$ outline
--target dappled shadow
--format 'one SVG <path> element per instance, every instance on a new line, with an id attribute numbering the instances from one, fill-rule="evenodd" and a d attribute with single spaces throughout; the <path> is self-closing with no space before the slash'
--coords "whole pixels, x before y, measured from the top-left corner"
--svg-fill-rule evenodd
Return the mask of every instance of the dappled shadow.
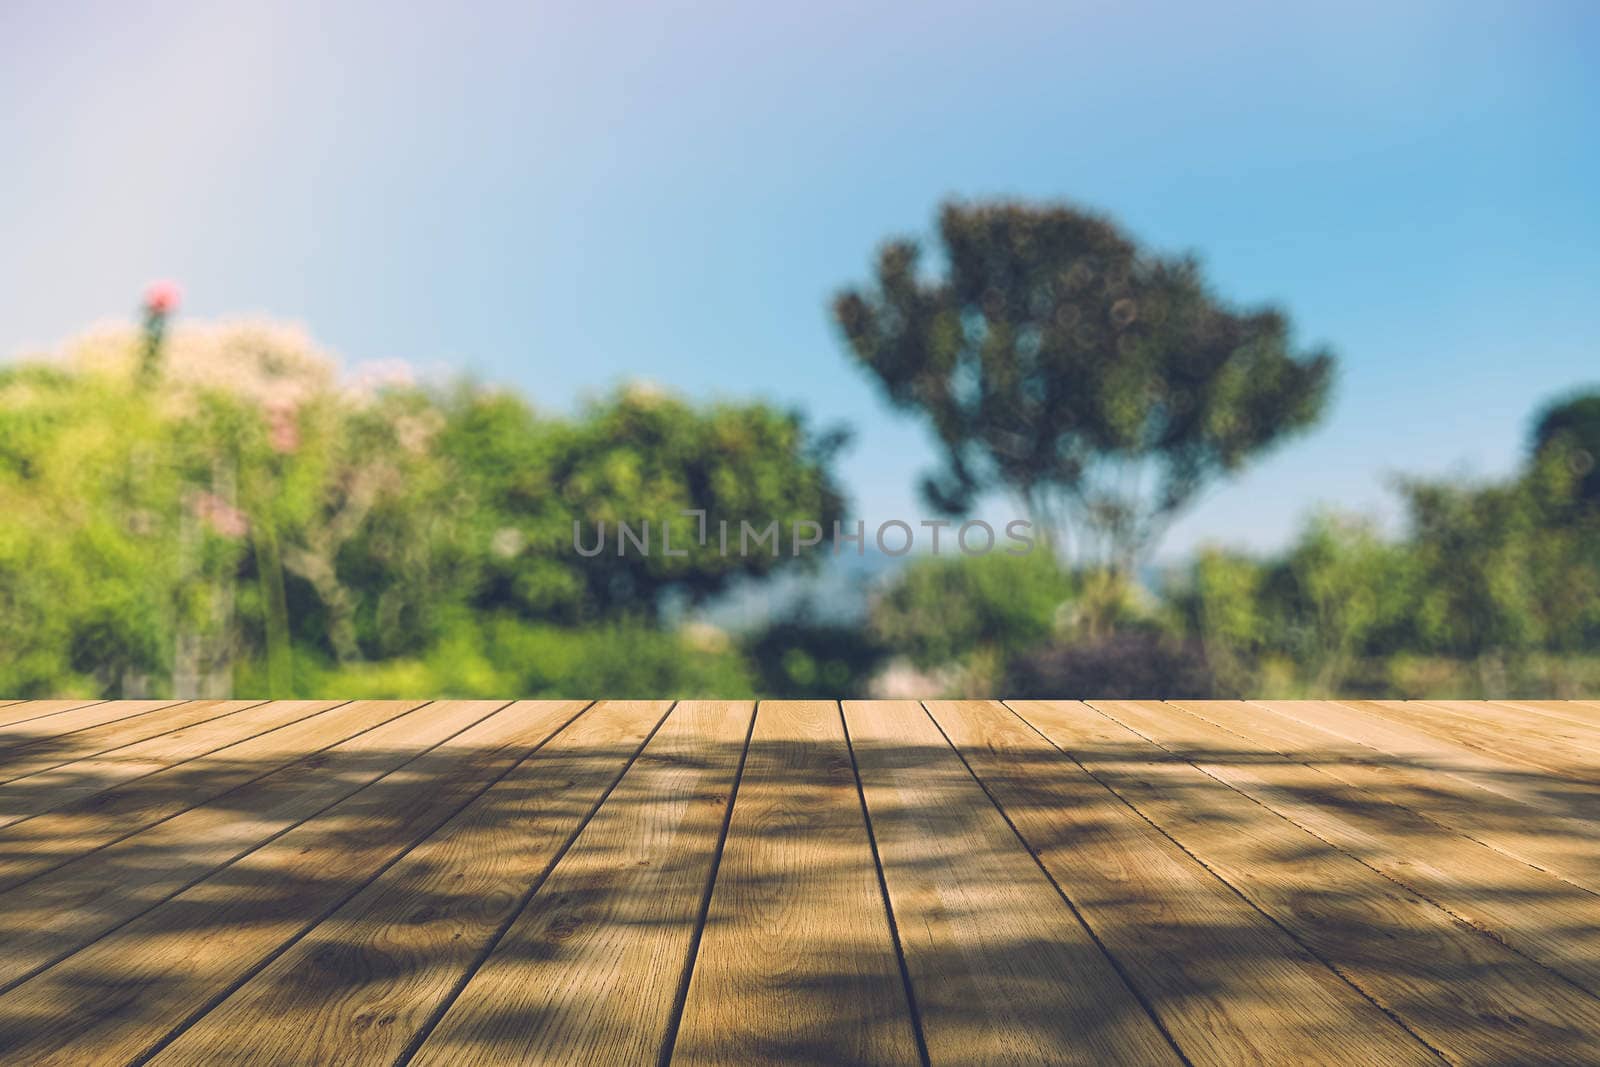
<path id="1" fill-rule="evenodd" d="M 1274 753 L 1227 745 L 1173 754 L 1141 740 L 1028 735 L 1006 749 L 955 733 L 949 744 L 905 743 L 875 757 L 855 742 L 889 894 L 939 916 L 941 935 L 901 927 L 909 1000 L 848 753 L 782 739 L 760 741 L 764 818 L 736 818 L 757 782 L 747 764 L 727 849 L 718 848 L 743 749 L 742 737 L 670 741 L 665 727 L 632 759 L 654 717 L 616 717 L 614 729 L 582 733 L 588 711 L 532 755 L 537 736 L 449 746 L 341 745 L 295 762 L 216 755 L 108 789 L 55 775 L 52 787 L 88 793 L 0 831 L 0 1058 L 124 1062 L 161 1050 L 174 1062 L 336 1046 L 351 1056 L 470 1062 L 530 1039 L 543 1055 L 597 1041 L 629 1062 L 649 1062 L 671 1044 L 693 979 L 720 973 L 722 982 L 692 991 L 747 1044 L 680 1046 L 683 1060 L 916 1060 L 918 1033 L 941 1034 L 937 1048 L 1023 1048 L 1045 1058 L 1141 1062 L 1125 1035 L 1146 1032 L 1159 1050 L 1162 1027 L 1192 1062 L 1218 1061 L 1248 1047 L 1263 1061 L 1289 1062 L 1283 1048 L 1322 1047 L 1326 1060 L 1429 1058 L 1428 1045 L 1462 1061 L 1591 1062 L 1600 1059 L 1600 907 L 1579 873 L 1541 871 L 1508 855 L 1450 890 L 1490 918 L 1473 925 L 1441 906 L 1443 872 L 1406 872 L 1415 856 L 1441 856 L 1451 832 L 1417 813 L 1460 804 L 1462 790 L 1406 779 L 1383 793 L 1394 809 L 1334 776 L 1353 754 L 1334 749 Z M 1595 860 L 1595 839 L 1573 828 L 1595 799 L 1569 783 L 1508 769 L 1508 793 L 1471 792 L 1475 837 L 1556 832 L 1575 865 Z M 738 1020 L 750 987 L 780 974 L 784 1020 Z M 1442 776 L 1463 768 L 1361 751 L 1364 766 Z M 1087 999 L 1047 974 L 1106 974 L 1105 988 Z M 1051 1029 L 1033 1005 L 1055 1006 L 1072 1024 Z M 1015 898 L 1040 910 L 1006 917 L 996 905 Z M 955 853 L 947 846 L 976 836 L 985 847 Z M 1538 824 L 1541 806 L 1574 819 Z M 517 992 L 479 995 L 491 980 Z M 804 943 L 803 962 L 778 950 Z M 793 929 L 820 912 L 830 923 Z M 917 793 L 888 787 L 921 778 Z"/>
<path id="2" fill-rule="evenodd" d="M 1541 1053 L 1556 1063 L 1594 1060 L 1596 962 L 1600 960 L 1600 902 L 1590 890 L 1467 838 L 1457 829 L 1467 826 L 1476 838 L 1506 846 L 1513 829 L 1592 871 L 1597 847 L 1587 829 L 1486 789 L 1405 787 L 1358 788 L 1338 779 L 1349 763 L 1333 745 L 1275 751 L 1216 743 L 1176 743 L 1156 733 L 1166 752 L 1105 719 L 1081 724 L 1094 738 L 1081 743 L 1065 721 L 1045 727 L 1088 773 L 1117 793 L 1174 842 L 1248 899 L 1253 907 L 1429 1042 L 1456 1058 L 1520 1062 Z M 1420 775 L 1442 782 L 1449 764 L 1420 765 L 1364 749 L 1364 768 L 1390 771 L 1415 786 Z M 1236 942 L 1208 935 L 1193 945 L 1211 956 L 1225 943 L 1240 951 L 1252 940 L 1235 930 Z M 1066 836 L 1054 843 L 1067 855 L 1085 853 L 1084 842 Z M 1264 974 L 1263 960 L 1244 958 L 1238 964 Z M 1025 779 L 1044 776 L 1017 766 L 1014 773 Z"/>

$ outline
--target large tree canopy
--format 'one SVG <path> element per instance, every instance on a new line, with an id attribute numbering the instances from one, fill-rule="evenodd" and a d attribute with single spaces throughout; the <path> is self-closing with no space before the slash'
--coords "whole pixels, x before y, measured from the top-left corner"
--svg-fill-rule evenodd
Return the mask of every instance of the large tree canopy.
<path id="1" fill-rule="evenodd" d="M 922 272 L 922 249 L 912 240 L 894 240 L 881 251 L 874 286 L 839 294 L 833 310 L 854 357 L 872 373 L 894 405 L 925 414 L 944 449 L 943 466 L 922 485 L 929 504 L 951 513 L 967 509 L 982 490 L 1009 489 L 1058 537 L 1075 536 L 1080 560 L 1130 568 L 1207 483 L 1315 422 L 1326 404 L 1334 361 L 1326 351 L 1295 352 L 1286 315 L 1273 308 L 1236 310 L 1212 295 L 1194 258 L 1152 255 L 1104 216 L 1066 206 L 947 203 L 941 212 L 942 274 Z"/>
<path id="2" fill-rule="evenodd" d="M 1588 392 L 1569 396 L 1547 406 L 1538 417 L 1532 434 L 1534 457 L 1556 457 L 1568 468 L 1573 479 L 1573 490 L 1579 499 L 1590 505 L 1600 505 L 1600 392 Z"/>
<path id="3" fill-rule="evenodd" d="M 498 534 L 507 550 L 488 554 L 486 578 L 475 601 L 480 610 L 508 608 L 533 616 L 572 624 L 626 614 L 654 618 L 669 593 L 702 603 L 741 578 L 758 578 L 796 562 L 789 539 L 795 522 L 814 522 L 827 538 L 846 505 L 833 467 L 843 433 L 813 431 L 800 414 L 759 403 L 693 405 L 674 394 L 633 385 L 586 407 L 577 419 L 539 419 L 517 396 L 469 394 L 452 406 L 440 445 L 494 530 L 483 535 L 487 543 Z M 775 552 L 719 552 L 716 524 L 729 521 L 737 537 L 741 520 L 761 529 L 776 521 L 781 532 Z M 618 554 L 619 521 L 639 532 L 647 522 L 651 553 Z M 585 545 L 598 545 L 602 522 L 609 534 L 608 549 L 588 559 L 574 551 L 574 521 L 580 522 Z M 703 512 L 708 526 L 707 544 L 698 544 L 696 511 Z M 674 553 L 662 552 L 663 525 L 670 522 Z"/>

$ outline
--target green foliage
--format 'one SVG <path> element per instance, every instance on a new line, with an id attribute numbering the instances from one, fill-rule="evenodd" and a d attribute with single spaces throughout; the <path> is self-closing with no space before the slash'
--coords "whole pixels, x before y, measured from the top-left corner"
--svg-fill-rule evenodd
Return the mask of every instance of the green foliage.
<path id="1" fill-rule="evenodd" d="M 696 604 L 736 580 L 807 562 L 790 554 L 723 557 L 712 544 L 683 555 L 581 556 L 573 550 L 573 522 L 632 523 L 674 521 L 675 546 L 687 546 L 698 525 L 686 509 L 761 523 L 816 520 L 829 532 L 844 503 L 831 467 L 842 437 L 811 432 L 798 415 L 759 404 L 696 405 L 652 389 L 627 388 L 569 418 L 540 417 L 516 396 L 461 385 L 439 393 L 398 381 L 361 389 L 342 384 L 328 358 L 294 332 L 258 326 L 165 330 L 93 335 L 51 364 L 23 364 L 0 371 L 0 503 L 14 519 L 0 533 L 0 691 L 20 695 L 288 694 L 348 692 L 576 693 L 750 693 L 754 683 L 738 650 L 692 656 L 659 619 L 664 599 Z"/>
<path id="2" fill-rule="evenodd" d="M 1350 516 L 1327 513 L 1315 516 L 1283 555 L 1268 561 L 1213 549 L 1201 553 L 1171 597 L 1180 632 L 1198 640 L 1221 687 L 1236 692 L 1258 691 L 1262 675 L 1297 675 L 1296 689 L 1323 695 L 1340 691 L 1361 655 L 1404 647 L 1411 638 L 1416 601 L 1415 559 L 1409 547 L 1385 542 L 1371 524 Z"/>
<path id="3" fill-rule="evenodd" d="M 472 536 L 484 549 L 474 607 L 581 624 L 629 611 L 655 617 L 669 593 L 699 604 L 739 577 L 759 577 L 796 561 L 787 548 L 779 555 L 719 553 L 713 532 L 704 546 L 698 544 L 699 520 L 685 512 L 704 511 L 708 525 L 730 516 L 760 524 L 815 520 L 829 533 L 844 504 L 831 468 L 841 437 L 810 434 L 800 416 L 761 405 L 714 404 L 702 409 L 655 390 L 635 386 L 589 406 L 576 421 L 540 419 L 513 395 L 462 391 L 449 402 L 438 449 L 452 471 L 452 483 L 470 494 L 478 509 Z M 650 552 L 617 552 L 619 521 L 638 533 L 648 522 Z M 590 558 L 574 552 L 574 522 L 582 523 L 581 541 L 592 548 L 603 524 L 608 550 Z M 663 552 L 664 525 L 670 521 L 673 552 Z"/>
<path id="4" fill-rule="evenodd" d="M 688 635 L 626 620 L 590 627 L 568 627 L 528 623 L 512 617 L 499 617 L 480 625 L 463 625 L 418 656 L 328 668 L 311 673 L 300 682 L 305 695 L 335 693 L 351 697 L 400 698 L 424 693 L 463 698 L 591 698 L 598 693 L 616 699 L 660 699 L 664 693 L 683 698 L 748 698 L 757 691 L 744 659 L 731 647 L 709 648 L 694 645 Z"/>
<path id="5" fill-rule="evenodd" d="M 1270 633 L 1262 594 L 1268 579 L 1268 567 L 1256 559 L 1240 554 L 1207 548 L 1194 561 L 1187 586 L 1176 591 L 1174 607 L 1185 616 L 1186 629 L 1201 641 L 1208 662 L 1219 677 L 1238 687 L 1248 678 L 1257 659 L 1266 651 Z"/>
<path id="6" fill-rule="evenodd" d="M 311 650 L 297 658 L 292 694 L 308 698 L 333 694 L 350 698 L 400 699 L 428 693 L 443 698 L 591 698 L 596 692 L 623 698 L 659 699 L 662 692 L 687 697 L 748 698 L 756 692 L 746 662 L 729 646 L 713 649 L 698 647 L 683 633 L 624 621 L 592 627 L 568 627 L 529 623 L 511 616 L 476 622 L 464 621 L 415 655 L 339 665 Z M 259 660 L 240 665 L 237 685 L 240 696 L 260 696 L 267 683 Z"/>
<path id="7" fill-rule="evenodd" d="M 1334 366 L 1330 354 L 1293 350 L 1287 316 L 1274 309 L 1235 310 L 1211 294 L 1194 259 L 1153 255 L 1102 216 L 1067 207 L 1001 203 L 979 205 L 947 204 L 939 217 L 945 271 L 935 279 L 920 274 L 921 250 L 912 240 L 891 241 L 880 254 L 874 286 L 838 295 L 833 312 L 853 354 L 895 405 L 924 414 L 943 448 L 944 468 L 923 485 L 931 504 L 960 512 L 983 490 L 1002 487 L 1019 497 L 1048 528 L 1078 536 L 1078 563 L 1105 563 L 1125 573 L 1147 552 L 1173 517 L 1208 483 L 1317 421 L 1325 405 Z"/>
<path id="8" fill-rule="evenodd" d="M 868 632 L 888 650 L 924 670 L 966 664 L 988 678 L 1013 656 L 1046 640 L 1063 621 L 1063 609 L 1070 605 L 1075 582 L 1047 551 L 1036 551 L 1025 555 L 995 554 L 973 557 L 927 558 L 909 564 L 872 602 Z"/>
<path id="9" fill-rule="evenodd" d="M 1600 393 L 1592 391 L 1569 396 L 1546 407 L 1536 420 L 1532 436 L 1534 461 L 1553 460 L 1566 468 L 1572 477 L 1571 489 L 1575 497 L 1591 507 L 1600 507 Z"/>
<path id="10" fill-rule="evenodd" d="M 0 508 L 7 516 L 0 543 L 0 687 L 23 697 L 63 692 L 124 695 L 142 691 L 146 678 L 163 674 L 174 624 L 187 604 L 178 559 L 173 552 L 182 448 L 144 398 L 91 379 L 82 383 L 53 367 L 14 367 L 0 374 Z"/>
<path id="11" fill-rule="evenodd" d="M 1408 481 L 1399 486 L 1409 519 L 1404 539 L 1384 540 L 1370 524 L 1341 515 L 1319 515 L 1281 557 L 1263 560 L 1215 551 L 1201 554 L 1171 598 L 1179 631 L 1201 641 L 1213 671 L 1227 688 L 1261 694 L 1327 696 L 1358 690 L 1411 695 L 1504 695 L 1521 686 L 1550 693 L 1557 652 L 1571 658 L 1600 644 L 1600 521 L 1566 507 L 1565 483 L 1536 457 L 1522 476 L 1505 483 L 1479 486 Z"/>
<path id="12" fill-rule="evenodd" d="M 725 588 L 737 577 L 759 578 L 794 562 L 790 544 L 780 544 L 778 553 L 719 551 L 716 523 L 746 521 L 763 528 L 775 520 L 785 532 L 797 521 L 813 521 L 828 536 L 843 512 L 843 497 L 830 468 L 843 439 L 838 433 L 812 436 L 799 415 L 760 405 L 714 404 L 698 410 L 680 399 L 651 388 L 632 387 L 587 408 L 580 419 L 557 426 L 544 446 L 548 461 L 542 470 L 555 523 L 526 527 L 529 560 L 546 572 L 553 557 L 570 569 L 571 578 L 556 585 L 577 595 L 561 608 L 568 619 L 602 618 L 624 611 L 656 612 L 669 591 L 697 605 Z M 619 543 L 618 522 L 637 532 L 648 522 L 650 552 L 608 550 L 590 559 L 573 553 L 574 521 L 581 522 L 586 543 L 606 524 L 611 547 Z M 666 555 L 662 539 L 671 522 L 671 548 L 682 555 Z M 699 544 L 700 520 L 693 512 L 704 512 L 706 544 Z M 526 578 L 511 583 L 514 590 L 535 585 Z M 477 473 L 462 463 L 469 479 Z M 502 499 L 490 493 L 491 507 Z"/>
<path id="13" fill-rule="evenodd" d="M 756 675 L 758 691 L 794 698 L 822 698 L 833 699 L 868 696 L 870 680 L 885 659 L 886 651 L 856 626 L 816 621 L 802 614 L 792 618 L 781 619 L 753 635 L 744 642 L 745 653 Z"/>
<path id="14" fill-rule="evenodd" d="M 1347 516 L 1324 514 L 1313 519 L 1281 564 L 1275 582 L 1283 616 L 1283 631 L 1291 643 L 1286 650 L 1308 675 L 1315 690 L 1333 692 L 1356 654 L 1403 644 L 1418 588 L 1413 557 L 1405 548 L 1386 543 L 1370 523 Z"/>
<path id="15" fill-rule="evenodd" d="M 833 470 L 840 435 L 814 433 L 799 415 L 760 404 L 694 404 L 655 389 L 625 388 L 566 418 L 537 413 L 517 396 L 462 384 L 435 391 L 400 381 L 354 389 L 304 337 L 268 325 L 166 330 L 91 334 L 57 360 L 0 367 L 0 692 L 7 696 L 211 696 L 712 697 L 865 695 L 890 680 L 924 694 L 1058 696 L 1592 695 L 1600 681 L 1600 510 L 1591 490 L 1595 397 L 1568 399 L 1540 415 L 1525 469 L 1498 484 L 1401 483 L 1407 522 L 1400 537 L 1336 512 L 1314 517 L 1291 545 L 1270 557 L 1203 551 L 1153 598 L 1124 567 L 1065 567 L 1049 552 L 913 560 L 873 597 L 865 625 L 820 621 L 803 612 L 742 636 L 675 619 L 737 582 L 808 564 L 789 553 L 723 556 L 716 548 L 718 519 L 831 525 L 845 507 Z M 1327 365 L 1288 354 L 1282 322 L 1217 310 L 1170 278 L 1182 265 L 1114 256 L 1118 235 L 1086 216 L 1010 208 L 946 212 L 951 278 L 932 287 L 891 272 L 857 324 L 876 369 L 948 431 L 950 504 L 998 471 L 1025 495 L 1060 491 L 1086 507 L 1099 469 L 1154 467 L 1147 519 L 1316 414 Z M 1076 240 L 1120 269 L 1115 284 L 1047 280 Z M 1016 331 L 1056 314 L 1100 325 L 1023 344 Z M 608 551 L 588 558 L 573 550 L 573 522 L 609 525 Z M 617 522 L 651 523 L 651 554 L 615 552 Z M 1011 403 L 1033 420 L 1013 429 L 1032 451 L 1006 458 L 1000 414 Z M 1203 419 L 1129 399 L 1167 396 L 1182 381 Z M 1016 375 L 1051 384 L 1036 405 Z M 1195 336 L 1216 342 L 1186 364 L 1182 353 Z M 1128 549 L 1132 526 L 1111 524 L 1105 535 Z M 683 556 L 658 551 L 665 520 Z M 1092 526 L 1115 512 L 1091 508 L 1078 517 Z M 899 320 L 921 307 L 929 321 L 914 329 Z M 704 511 L 709 544 L 694 537 Z"/>
<path id="16" fill-rule="evenodd" d="M 1519 485 L 1473 488 L 1409 482 L 1401 486 L 1411 514 L 1420 596 L 1417 617 L 1420 635 L 1428 648 L 1477 661 L 1480 657 L 1514 655 L 1532 646 L 1538 639 L 1537 617 L 1527 590 L 1528 553 L 1537 530 L 1525 489 Z"/>

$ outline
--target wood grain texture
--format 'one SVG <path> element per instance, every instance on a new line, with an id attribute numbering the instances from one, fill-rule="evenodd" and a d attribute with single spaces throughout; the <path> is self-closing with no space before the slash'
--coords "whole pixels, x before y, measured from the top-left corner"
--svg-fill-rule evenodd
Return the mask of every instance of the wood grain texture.
<path id="1" fill-rule="evenodd" d="M 759 706 L 744 771 L 676 1039 L 674 1064 L 916 1064 L 919 1052 L 837 704 L 824 701 L 763 701 Z"/>
<path id="2" fill-rule="evenodd" d="M 1600 1062 L 1600 1001 L 1451 916 L 1276 813 L 1168 752 L 1153 748 L 1145 738 L 1089 706 L 1073 702 L 1024 702 L 1012 706 L 1226 881 L 1430 1045 L 1456 1062 L 1480 1064 Z M 1114 712 L 1126 702 L 1095 701 Z"/>
<path id="3" fill-rule="evenodd" d="M 1483 753 L 1508 765 L 1534 769 L 1540 773 L 1592 786 L 1600 784 L 1600 753 L 1584 746 L 1573 731 L 1564 729 L 1559 723 L 1531 722 L 1532 715 L 1514 716 L 1499 708 L 1490 716 L 1482 706 L 1467 707 L 1449 702 L 1375 701 L 1361 701 L 1360 707 L 1386 719 L 1414 727 L 1432 735 Z"/>
<path id="4" fill-rule="evenodd" d="M 219 710 L 199 707 L 158 734 L 85 758 L 40 769 L 0 785 L 0 828 L 177 766 L 196 757 L 327 709 L 332 702 L 285 701 L 252 706 L 247 704 Z"/>
<path id="5" fill-rule="evenodd" d="M 160 1063 L 392 1061 L 408 1048 L 441 1003 L 460 984 L 615 782 L 669 709 L 668 702 L 601 702 L 520 764 L 248 982 L 218 1008 L 183 1033 L 156 1058 Z"/>
<path id="6" fill-rule="evenodd" d="M 1349 786 L 1330 774 L 1221 728 L 1172 704 L 1121 702 L 1110 713 L 1145 736 L 1158 737 L 1161 745 L 1405 887 L 1594 994 L 1600 987 L 1600 897 L 1465 836 L 1369 790 Z"/>
<path id="7" fill-rule="evenodd" d="M 1152 1016 L 1030 855 L 918 703 L 908 701 L 846 702 L 844 709 L 862 785 L 931 1061 L 971 1064 L 1032 1063 L 1151 1064 L 1180 1062 Z"/>
<path id="8" fill-rule="evenodd" d="M 142 715 L 65 735 L 58 738 L 45 738 L 23 747 L 0 752 L 0 785 L 18 778 L 77 760 L 105 754 L 165 734 L 211 720 L 227 717 L 264 703 L 260 701 L 236 701 L 206 700 L 176 704 Z"/>
<path id="9" fill-rule="evenodd" d="M 1490 702 L 1492 706 L 1507 706 L 1554 718 L 1569 727 L 1580 726 L 1588 737 L 1600 739 L 1600 711 L 1593 704 L 1572 700 L 1536 700 L 1506 700 Z"/>
<path id="10" fill-rule="evenodd" d="M 12 732 L 12 728 L 21 724 L 38 721 L 62 712 L 107 703 L 106 701 L 83 699 L 60 699 L 56 700 L 27 700 L 7 701 L 0 709 L 0 739 Z M 27 732 L 37 735 L 42 731 L 47 737 L 54 734 L 42 724 Z"/>
<path id="11" fill-rule="evenodd" d="M 234 985 L 348 899 L 388 865 L 435 830 L 566 721 L 578 706 L 547 705 L 533 714 L 497 713 L 498 702 L 460 701 L 428 706 L 442 717 L 462 715 L 464 727 L 403 766 L 153 908 L 0 997 L 0 1056 L 33 1063 L 127 1062 L 144 1056 L 215 1004 Z M 29 1023 L 42 1012 L 61 1015 L 61 1024 L 45 1032 Z"/>
<path id="12" fill-rule="evenodd" d="M 520 915 L 420 1049 L 412 1064 L 566 1064 L 604 1061 L 647 1064 L 659 1061 L 675 1020 L 677 992 L 693 946 L 753 716 L 754 704 L 734 702 L 686 702 L 679 705 Z"/>
<path id="13" fill-rule="evenodd" d="M 1590 827 L 1504 792 L 1488 789 L 1465 778 L 1442 772 L 1430 761 L 1413 761 L 1346 739 L 1326 729 L 1257 704 L 1234 701 L 1174 701 L 1177 707 L 1324 773 L 1339 782 L 1402 807 L 1446 829 L 1453 830 L 1524 863 L 1550 871 L 1592 893 L 1600 892 L 1600 852 Z"/>
<path id="14" fill-rule="evenodd" d="M 1487 791 L 1518 800 L 1569 821 L 1563 824 L 1564 832 L 1589 832 L 1600 826 L 1600 790 L 1546 774 L 1535 767 L 1518 764 L 1375 713 L 1368 701 L 1255 701 L 1273 712 L 1304 722 L 1425 769 L 1431 775 L 1446 776 L 1473 784 Z"/>
<path id="15" fill-rule="evenodd" d="M 217 750 L 182 765 L 86 797 L 0 829 L 0 891 L 4 891 L 98 849 L 124 839 L 183 812 L 211 801 L 296 763 L 311 760 L 321 752 L 410 711 L 416 705 L 392 701 L 354 701 L 312 715 Z"/>
<path id="16" fill-rule="evenodd" d="M 8 950 L 0 956 L 0 989 L 5 989 L 53 961 L 84 946 L 271 839 L 355 793 L 412 760 L 482 716 L 476 706 L 445 707 L 443 713 L 421 714 L 421 702 L 385 702 L 399 717 L 323 754 L 314 755 L 233 793 L 186 811 L 0 895 L 0 940 Z"/>
<path id="17" fill-rule="evenodd" d="M 122 720 L 130 719 L 173 706 L 181 702 L 169 700 L 117 700 L 90 703 L 71 701 L 32 702 L 5 710 L 0 720 L 8 720 L 0 729 L 0 753 L 42 742 L 59 743 L 71 733 Z M 48 710 L 37 713 L 41 706 Z"/>
<path id="18" fill-rule="evenodd" d="M 1582 719 L 1518 701 L 1476 701 L 1440 699 L 1389 702 L 1409 707 L 1426 715 L 1434 715 L 1439 709 L 1479 727 L 1488 727 L 1493 733 L 1550 743 L 1565 749 L 1581 750 L 1584 760 L 1594 765 L 1600 755 L 1600 729 Z"/>
<path id="19" fill-rule="evenodd" d="M 0 835 L 0 1063 L 64 1063 L 944 1063 L 1600 1063 L 1600 748 L 1600 705 L 1562 702 L 929 702 L 689 702 L 661 717 L 669 702 L 417 702 L 0 702 L 0 805 L 20 815 Z"/>
<path id="20" fill-rule="evenodd" d="M 1192 1063 L 1347 1064 L 1366 1059 L 1392 1064 L 1439 1062 L 1437 1056 L 1207 869 L 997 701 L 928 702 L 928 709 L 1109 952 L 1115 957 Z"/>

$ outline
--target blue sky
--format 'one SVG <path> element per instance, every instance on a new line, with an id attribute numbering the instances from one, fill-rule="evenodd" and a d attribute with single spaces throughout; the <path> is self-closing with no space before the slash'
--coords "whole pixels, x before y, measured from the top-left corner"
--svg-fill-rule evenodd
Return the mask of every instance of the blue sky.
<path id="1" fill-rule="evenodd" d="M 888 235 L 926 233 L 941 198 L 997 195 L 1069 199 L 1110 211 L 1155 247 L 1199 252 L 1220 292 L 1241 303 L 1283 303 L 1307 343 L 1329 343 L 1342 358 L 1336 402 L 1321 428 L 1212 494 L 1168 538 L 1169 556 L 1208 540 L 1270 549 L 1319 504 L 1383 512 L 1391 472 L 1494 476 L 1517 462 L 1531 409 L 1552 395 L 1600 377 L 1600 6 L 1589 3 L 1338 3 L 1316 13 L 1281 4 L 479 4 L 470 12 L 389 4 L 93 4 L 15 0 L 0 8 L 0 353 L 52 344 L 96 321 L 129 313 L 148 279 L 178 278 L 191 317 L 261 314 L 298 321 L 350 362 L 399 358 L 520 387 L 541 407 L 560 410 L 625 378 L 644 377 L 702 396 L 765 396 L 857 430 L 843 468 L 859 513 L 870 520 L 922 514 L 912 486 L 933 457 L 914 419 L 889 412 L 844 356 L 824 311 L 833 290 L 866 277 L 874 247 Z"/>

